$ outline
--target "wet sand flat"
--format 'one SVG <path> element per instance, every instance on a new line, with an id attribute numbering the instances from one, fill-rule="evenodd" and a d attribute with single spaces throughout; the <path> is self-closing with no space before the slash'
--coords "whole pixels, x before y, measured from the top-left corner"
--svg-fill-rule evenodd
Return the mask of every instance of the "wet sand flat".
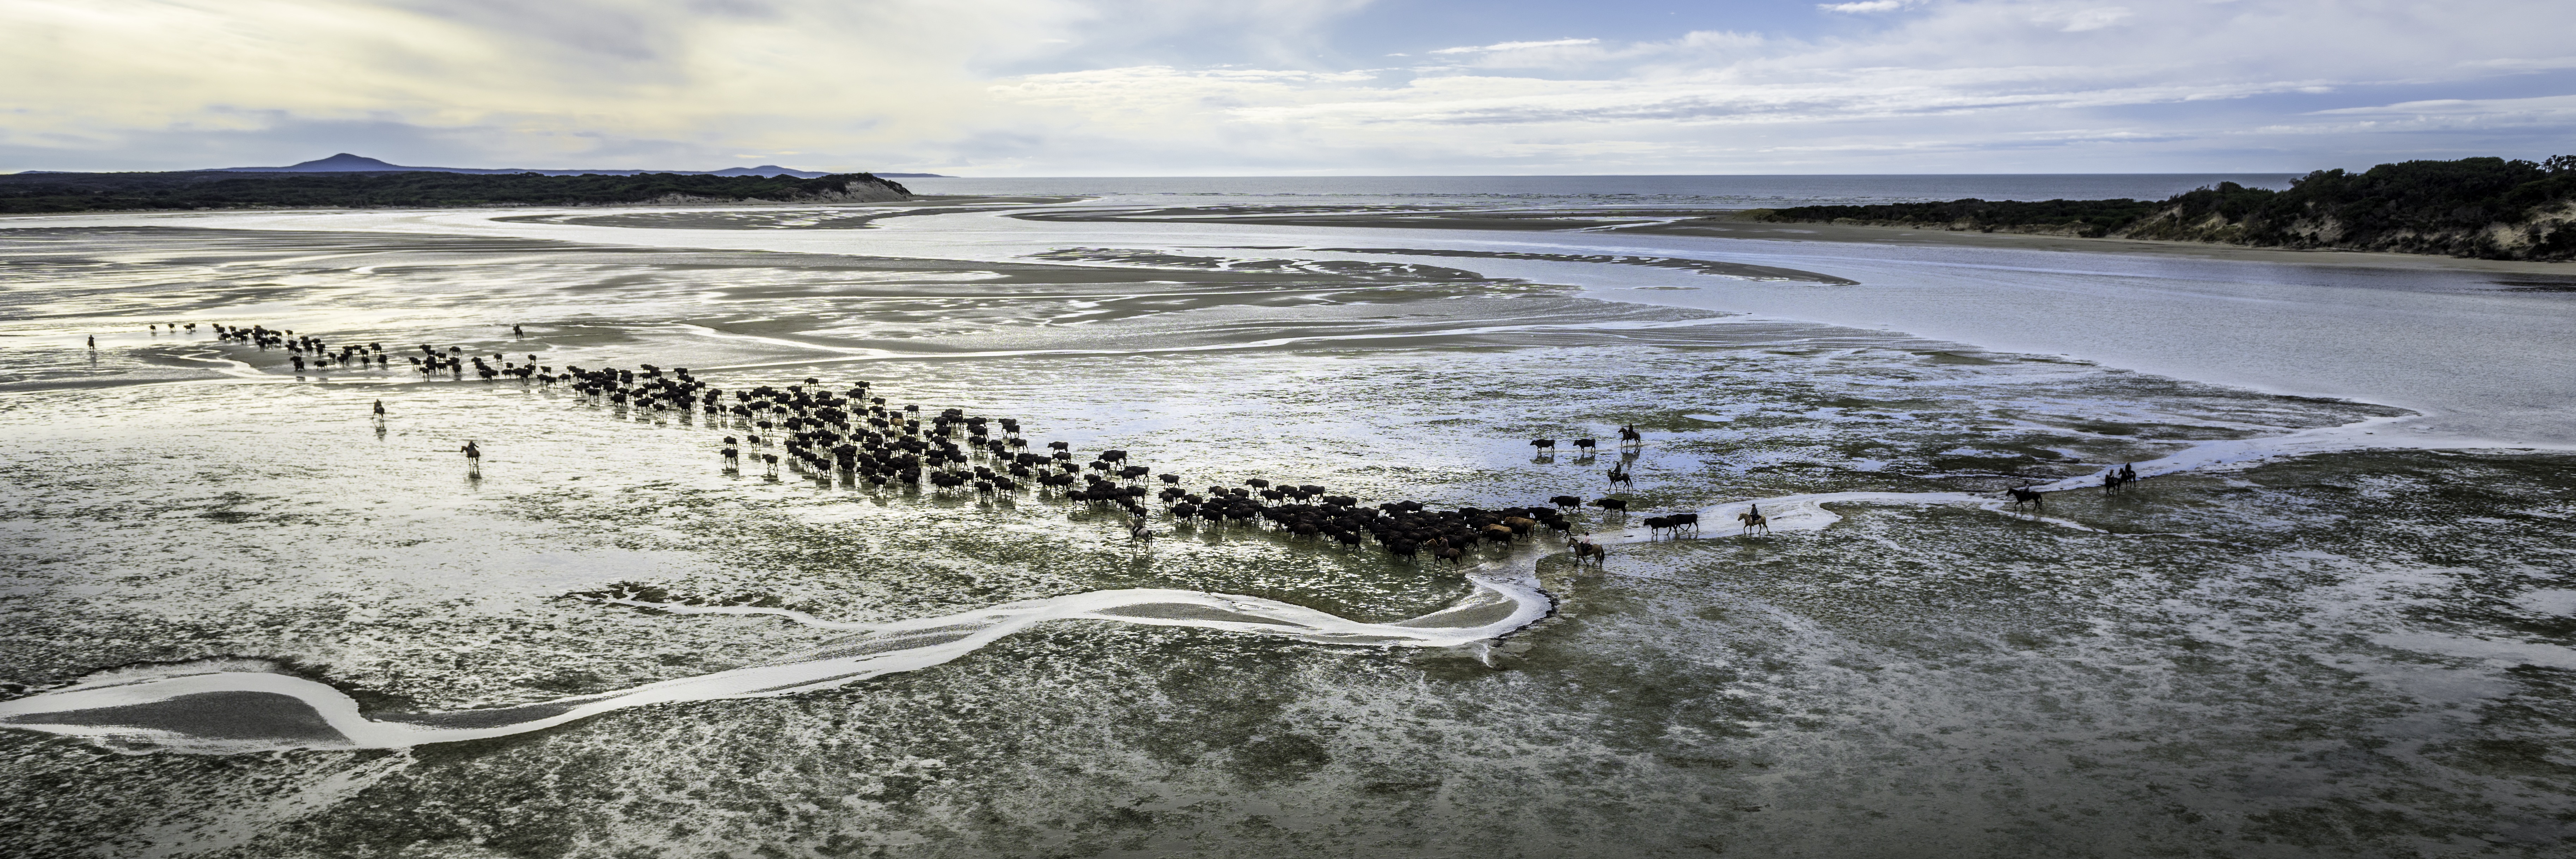
<path id="1" fill-rule="evenodd" d="M 2553 294 L 2507 292 L 2486 269 L 2297 268 L 2220 259 L 2082 268 L 2055 254 L 1924 253 L 1930 244 L 1642 234 L 1249 224 L 1155 200 L 1161 222 L 1020 219 L 1021 210 L 1136 202 L 1016 202 L 804 229 L 769 229 L 807 211 L 380 213 L 14 220 L 0 230 L 0 438 L 0 624 L 0 815 L 30 855 L 378 856 L 1673 855 L 2552 855 L 2576 834 L 2576 719 L 2571 462 L 2542 411 L 2484 410 L 2478 439 L 2372 397 L 2294 396 L 2082 355 L 1941 336 L 1913 295 L 2130 296 L 2277 289 L 2390 314 L 2464 304 L 2529 315 Z M 558 385 L 370 367 L 296 374 L 282 352 L 208 337 L 215 321 L 559 367 L 683 368 L 721 389 L 869 384 L 891 404 L 1017 417 L 1034 449 L 1120 450 L 1196 493 L 1259 480 L 1478 509 L 1619 497 L 1566 515 L 1610 546 L 1606 563 L 1578 566 L 1557 539 L 1494 544 L 1455 568 L 1265 527 L 1148 516 L 1155 540 L 1132 542 L 1122 512 L 1056 495 L 870 486 L 802 468 L 723 470 L 723 438 L 779 432 L 741 417 L 621 405 Z M 2180 338 L 2189 315 L 2138 313 L 2139 337 Z M 2085 482 L 2124 462 L 2151 476 L 2116 494 Z M 1693 510 L 1698 532 L 1646 533 L 1644 518 Z M 2056 487 L 2037 511 L 2006 506 L 2001 489 Z M 1794 310 L 1907 313 L 1878 328 Z M 1759 502 L 1778 527 L 1748 536 L 1730 516 Z"/>

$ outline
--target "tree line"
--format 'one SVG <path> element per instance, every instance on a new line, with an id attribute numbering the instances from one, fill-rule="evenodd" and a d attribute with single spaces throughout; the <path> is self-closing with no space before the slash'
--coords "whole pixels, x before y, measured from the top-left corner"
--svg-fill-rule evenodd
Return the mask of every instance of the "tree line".
<path id="1" fill-rule="evenodd" d="M 1859 206 L 1805 206 L 1750 213 L 1757 220 L 1792 222 L 1852 222 L 1983 231 L 2042 232 L 2079 236 L 2212 241 L 2264 247 L 2365 249 L 2505 259 L 2576 259 L 2576 156 L 2560 155 L 2538 161 L 2482 157 L 2446 161 L 2424 160 L 2384 164 L 2356 173 L 2338 169 L 2314 171 L 2278 191 L 2224 182 L 2152 202 L 2126 199 L 2022 201 L 1963 200 Z"/>
<path id="2" fill-rule="evenodd" d="M 536 206 L 644 203 L 677 196 L 715 201 L 768 200 L 786 201 L 844 195 L 871 184 L 894 194 L 910 195 L 902 185 L 864 172 L 814 178 L 672 174 L 611 175 L 473 174 L 435 172 L 265 173 L 196 171 L 159 173 L 27 173 L 0 175 L 0 213 L 47 213 L 116 210 L 272 208 Z"/>

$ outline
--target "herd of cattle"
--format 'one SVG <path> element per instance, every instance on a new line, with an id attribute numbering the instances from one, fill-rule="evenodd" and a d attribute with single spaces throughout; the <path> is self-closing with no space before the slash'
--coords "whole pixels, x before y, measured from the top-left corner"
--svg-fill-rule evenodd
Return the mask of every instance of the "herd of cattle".
<path id="1" fill-rule="evenodd" d="M 927 414 L 919 405 L 891 405 L 862 380 L 836 391 L 813 377 L 784 387 L 762 386 L 728 393 L 691 376 L 685 368 L 663 369 L 649 364 L 632 369 L 568 369 L 559 377 L 547 368 L 537 379 L 562 378 L 585 400 L 622 409 L 705 413 L 715 425 L 741 433 L 724 437 L 718 453 L 728 471 L 739 471 L 746 457 L 756 458 L 768 477 L 779 478 L 782 469 L 819 483 L 943 492 L 968 491 L 984 496 L 1028 491 L 1126 514 L 1131 538 L 1150 539 L 1153 508 L 1159 507 L 1175 526 L 1223 529 L 1263 526 L 1302 539 L 1329 540 L 1351 550 L 1372 541 L 1396 557 L 1462 563 L 1477 549 L 1526 539 L 1544 529 L 1565 538 L 1576 527 L 1566 512 L 1586 505 L 1625 518 L 1628 504 L 1623 499 L 1556 496 L 1544 504 L 1487 509 L 1465 506 L 1443 510 L 1414 499 L 1368 505 L 1321 485 L 1248 479 L 1238 486 L 1184 487 L 1182 476 L 1134 463 L 1126 450 L 1105 449 L 1083 461 L 1066 441 L 1047 442 L 1042 453 L 1033 450 L 1018 419 L 971 414 L 954 407 Z M 1652 536 L 1677 536 L 1698 530 L 1697 513 L 1646 518 Z M 1603 553 L 1577 537 L 1579 557 L 1599 560 Z M 1621 428 L 1624 448 L 1643 444 L 1637 429 Z"/>
<path id="2" fill-rule="evenodd" d="M 1543 529 L 1567 539 L 1578 560 L 1600 561 L 1607 553 L 1584 537 L 1573 537 L 1568 511 L 1590 506 L 1625 520 L 1625 499 L 1555 496 L 1546 503 L 1487 510 L 1467 505 L 1443 510 L 1413 499 L 1367 505 L 1320 485 L 1277 483 L 1257 477 L 1231 487 L 1183 488 L 1183 477 L 1131 462 L 1127 452 L 1109 448 L 1079 462 L 1067 441 L 1048 442 L 1043 453 L 1032 451 L 1017 419 L 972 415 L 953 407 L 929 415 L 918 405 L 891 406 L 863 380 L 836 391 L 812 377 L 784 387 L 764 386 L 728 392 L 691 375 L 687 369 L 641 364 L 633 368 L 544 367 L 533 354 L 523 362 L 423 344 L 409 362 L 422 376 L 463 379 L 469 362 L 477 379 L 568 387 L 585 402 L 627 410 L 707 416 L 710 424 L 740 433 L 724 436 L 718 452 L 728 472 L 737 472 L 750 455 L 775 479 L 782 465 L 806 478 L 880 490 L 970 491 L 985 496 L 1028 491 L 1126 514 L 1132 538 L 1151 539 L 1149 498 L 1178 526 L 1209 528 L 1266 527 L 1297 538 L 1329 540 L 1351 550 L 1371 540 L 1396 557 L 1462 563 L 1476 549 L 1528 539 Z M 296 372 L 391 367 L 382 344 L 339 345 L 286 330 L 216 324 L 213 330 L 225 341 L 287 350 Z M 1698 532 L 1698 513 L 1645 517 L 1650 538 Z M 1618 428 L 1622 451 L 1641 448 L 1644 436 L 1633 425 Z M 1632 483 L 1624 460 L 1607 473 L 1612 486 Z M 1554 455 L 1556 439 L 1532 439 L 1541 457 Z M 1585 457 L 1595 454 L 1595 439 L 1570 442 Z M 463 451 L 478 464 L 481 452 L 469 441 Z"/>

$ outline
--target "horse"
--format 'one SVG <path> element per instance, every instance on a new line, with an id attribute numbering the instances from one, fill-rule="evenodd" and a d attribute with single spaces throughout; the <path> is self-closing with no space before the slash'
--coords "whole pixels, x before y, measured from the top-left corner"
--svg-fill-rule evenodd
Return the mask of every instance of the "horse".
<path id="1" fill-rule="evenodd" d="M 2122 467 L 2114 469 L 2106 469 L 2103 473 L 2103 487 L 2106 493 L 2116 491 L 2126 485 L 2138 481 L 2137 477 L 2133 467 L 2125 463 Z"/>
<path id="2" fill-rule="evenodd" d="M 1588 557 L 1598 567 L 1606 564 L 1606 550 L 1602 546 L 1578 538 L 1569 540 L 1569 548 L 1574 556 L 1576 564 L 1579 568 Z"/>
<path id="3" fill-rule="evenodd" d="M 1607 472 L 1608 481 L 1611 486 L 1626 485 L 1634 489 L 1632 473 L 1623 466 L 1615 466 Z"/>
<path id="4" fill-rule="evenodd" d="M 1749 535 L 1757 530 L 1766 535 L 1770 533 L 1767 518 L 1758 511 L 1758 504 L 1736 517 L 1742 524 L 1742 534 Z"/>
<path id="5" fill-rule="evenodd" d="M 1632 447 L 1642 447 L 1643 439 L 1642 434 L 1632 425 L 1623 425 L 1620 429 L 1620 443 L 1623 448 Z"/>
<path id="6" fill-rule="evenodd" d="M 2044 509 L 2043 498 L 2044 493 L 2025 484 L 2021 487 L 2014 487 L 2006 489 L 2006 493 L 2012 500 L 2011 506 L 2017 510 L 2024 503 L 2032 505 L 2036 509 Z"/>

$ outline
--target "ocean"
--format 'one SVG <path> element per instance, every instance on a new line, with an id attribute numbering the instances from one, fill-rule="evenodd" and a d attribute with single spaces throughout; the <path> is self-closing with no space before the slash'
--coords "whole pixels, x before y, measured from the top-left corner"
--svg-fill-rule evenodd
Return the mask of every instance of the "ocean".
<path id="1" fill-rule="evenodd" d="M 1264 177 L 920 178 L 900 180 L 917 193 L 949 195 L 1099 195 L 1115 197 L 1236 197 L 1281 202 L 1282 198 L 1323 197 L 1338 203 L 1375 201 L 1403 205 L 1439 202 L 1507 201 L 1538 204 L 1685 205 L 1718 208 L 1775 208 L 1802 205 L 1859 205 L 1963 199 L 2022 200 L 2126 198 L 2156 200 L 2229 181 L 2248 187 L 2287 189 L 2293 174 L 2176 174 L 1934 175 Z"/>

